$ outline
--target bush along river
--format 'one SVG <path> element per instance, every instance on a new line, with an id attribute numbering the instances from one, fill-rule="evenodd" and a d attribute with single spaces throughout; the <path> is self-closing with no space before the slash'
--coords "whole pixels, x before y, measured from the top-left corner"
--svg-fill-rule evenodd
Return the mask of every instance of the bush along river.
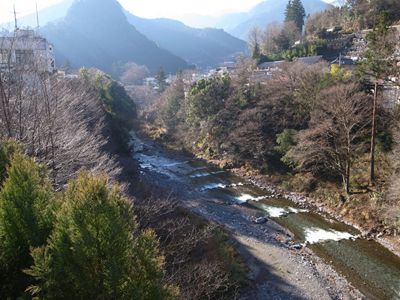
<path id="1" fill-rule="evenodd" d="M 158 146 L 155 151 L 153 142 L 142 140 L 133 135 L 134 158 L 139 162 L 142 172 L 149 171 L 158 173 L 171 179 L 189 184 L 194 189 L 212 198 L 221 200 L 228 205 L 237 204 L 258 210 L 260 223 L 264 217 L 273 220 L 293 233 L 297 246 L 308 247 L 326 263 L 332 266 L 369 299 L 400 299 L 400 258 L 375 241 L 371 241 L 361 237 L 360 232 L 354 228 L 330 218 L 322 216 L 313 211 L 301 207 L 285 197 L 271 193 L 236 175 L 196 159 L 188 159 L 185 155 L 172 157 L 166 154 L 166 150 Z"/>

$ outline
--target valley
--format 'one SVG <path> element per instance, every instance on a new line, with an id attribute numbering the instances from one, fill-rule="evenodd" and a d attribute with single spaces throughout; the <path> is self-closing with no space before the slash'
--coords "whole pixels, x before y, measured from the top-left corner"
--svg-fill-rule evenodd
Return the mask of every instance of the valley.
<path id="1" fill-rule="evenodd" d="M 400 2 L 396 0 L 205 0 L 201 1 L 57 0 L 15 0 L 0 4 L 0 299 L 243 300 L 330 300 L 399 300 L 400 294 Z"/>
<path id="2" fill-rule="evenodd" d="M 165 149 L 153 141 L 133 135 L 133 156 L 139 163 L 143 180 L 161 187 L 179 199 L 182 205 L 199 215 L 226 228 L 237 242 L 239 251 L 245 258 L 250 269 L 250 277 L 257 290 L 252 294 L 243 296 L 243 299 L 263 299 L 267 298 L 292 299 L 310 299 L 361 298 L 358 289 L 369 299 L 395 299 L 400 291 L 395 288 L 399 286 L 400 270 L 400 259 L 375 241 L 369 241 L 361 237 L 358 230 L 335 220 L 299 206 L 290 200 L 290 196 L 278 192 L 271 186 L 257 187 L 250 181 L 202 161 L 180 153 Z"/>

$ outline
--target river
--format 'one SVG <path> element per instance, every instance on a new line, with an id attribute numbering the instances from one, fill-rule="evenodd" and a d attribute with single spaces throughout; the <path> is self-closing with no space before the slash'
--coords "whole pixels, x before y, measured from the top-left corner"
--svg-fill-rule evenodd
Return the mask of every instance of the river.
<path id="1" fill-rule="evenodd" d="M 262 215 L 275 221 L 293 233 L 297 243 L 305 245 L 343 276 L 369 299 L 400 299 L 400 258 L 376 242 L 360 238 L 359 233 L 356 229 L 345 224 L 320 215 L 315 212 L 301 208 L 291 201 L 282 197 L 278 197 L 231 173 L 196 159 L 191 159 L 184 155 L 171 157 L 160 147 L 154 150 L 152 145 L 135 137 L 134 147 L 135 151 L 134 158 L 139 162 L 142 172 L 155 172 L 167 177 L 171 180 L 188 184 L 195 190 L 211 198 L 216 198 L 224 201 L 227 205 L 238 204 L 256 209 Z"/>

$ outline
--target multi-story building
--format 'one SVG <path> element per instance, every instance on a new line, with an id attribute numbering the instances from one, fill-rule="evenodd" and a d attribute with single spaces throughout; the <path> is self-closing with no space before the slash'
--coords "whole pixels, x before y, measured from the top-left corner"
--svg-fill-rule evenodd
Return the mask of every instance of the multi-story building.
<path id="1" fill-rule="evenodd" d="M 44 38 L 36 34 L 34 30 L 22 30 L 18 29 L 12 34 L 0 37 L 0 71 L 17 69 L 32 70 L 39 72 L 46 72 L 51 73 L 55 71 L 55 58 L 53 46 Z"/>

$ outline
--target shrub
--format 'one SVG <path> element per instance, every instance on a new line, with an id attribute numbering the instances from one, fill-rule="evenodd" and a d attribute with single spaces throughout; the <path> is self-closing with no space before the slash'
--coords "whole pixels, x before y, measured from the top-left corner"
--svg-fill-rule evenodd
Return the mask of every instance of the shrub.
<path id="1" fill-rule="evenodd" d="M 30 287 L 30 292 L 36 296 L 57 299 L 169 299 L 175 294 L 174 290 L 162 284 L 164 258 L 158 253 L 158 241 L 152 231 L 138 232 L 134 217 L 132 204 L 123 197 L 118 187 L 107 188 L 108 182 L 105 177 L 95 177 L 82 172 L 78 178 L 70 183 L 65 195 L 64 203 L 57 217 L 57 221 L 47 246 L 38 248 L 32 251 L 35 265 L 26 272 L 35 277 L 38 282 Z"/>
<path id="2" fill-rule="evenodd" d="M 8 168 L 12 158 L 15 153 L 19 153 L 22 152 L 22 147 L 16 142 L 12 140 L 3 140 L 5 141 L 0 141 L 0 184 L 5 180 L 6 176 L 7 168 Z"/>
<path id="3" fill-rule="evenodd" d="M 2 287 L 0 294 L 0 298 L 15 298 L 24 294 L 25 289 L 33 280 L 21 271 L 24 269 L 30 267 L 33 261 L 30 255 L 30 248 L 43 246 L 51 232 L 54 216 L 53 212 L 55 207 L 54 195 L 49 183 L 42 167 L 36 164 L 33 160 L 28 158 L 21 154 L 16 154 L 12 160 L 3 188 L 0 193 L 0 283 Z"/>

